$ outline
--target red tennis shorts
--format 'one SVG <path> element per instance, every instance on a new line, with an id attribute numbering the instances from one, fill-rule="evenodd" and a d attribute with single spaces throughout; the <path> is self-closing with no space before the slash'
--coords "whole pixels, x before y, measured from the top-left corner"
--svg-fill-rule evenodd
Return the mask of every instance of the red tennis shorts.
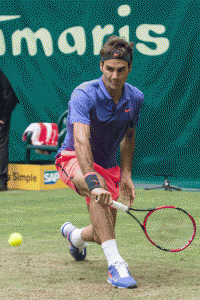
<path id="1" fill-rule="evenodd" d="M 79 169 L 80 169 L 76 155 L 75 151 L 68 151 L 66 150 L 61 152 L 57 159 L 56 158 L 55 164 L 61 180 L 68 186 L 72 189 L 79 193 L 75 186 L 71 180 Z M 117 200 L 119 196 L 119 192 L 120 172 L 120 167 L 118 166 L 109 169 L 105 169 L 99 165 L 93 162 L 93 166 L 96 172 L 100 174 L 100 175 L 104 177 L 108 190 L 111 194 L 113 200 Z M 86 203 L 90 205 L 90 198 L 86 196 Z"/>

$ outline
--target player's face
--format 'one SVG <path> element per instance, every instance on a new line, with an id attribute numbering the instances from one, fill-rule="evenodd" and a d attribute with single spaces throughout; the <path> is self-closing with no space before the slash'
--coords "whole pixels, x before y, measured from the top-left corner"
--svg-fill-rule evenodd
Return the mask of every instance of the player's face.
<path id="1" fill-rule="evenodd" d="M 104 63 L 100 62 L 100 68 L 103 73 L 103 78 L 102 76 L 105 86 L 107 87 L 108 91 L 111 90 L 115 91 L 120 90 L 124 87 L 123 86 L 127 79 L 128 75 L 129 74 L 131 70 L 131 66 L 129 67 L 127 62 L 123 60 L 117 59 L 109 59 L 111 60 L 106 60 Z"/>

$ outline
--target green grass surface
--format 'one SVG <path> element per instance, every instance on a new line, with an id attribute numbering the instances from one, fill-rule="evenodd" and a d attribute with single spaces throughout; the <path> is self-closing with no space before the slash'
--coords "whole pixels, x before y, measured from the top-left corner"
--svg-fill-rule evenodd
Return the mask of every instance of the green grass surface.
<path id="1" fill-rule="evenodd" d="M 118 212 L 116 228 L 116 235 L 119 251 L 123 258 L 128 262 L 130 271 L 138 283 L 138 288 L 133 290 L 115 289 L 107 284 L 107 262 L 100 246 L 92 243 L 88 248 L 87 260 L 83 262 L 75 262 L 68 252 L 68 242 L 60 235 L 60 227 L 65 221 L 70 221 L 79 228 L 91 224 L 84 199 L 69 189 L 64 190 L 40 191 L 9 191 L 0 193 L 0 200 L 1 204 L 0 211 L 0 299 L 36 299 L 40 300 L 61 299 L 135 299 L 200 299 L 200 236 L 199 232 L 200 218 L 199 212 L 200 206 L 200 194 L 189 192 L 168 192 L 156 190 L 152 191 L 136 190 L 137 197 L 133 206 L 139 208 L 147 208 L 162 205 L 175 205 L 187 210 L 195 219 L 197 226 L 197 233 L 195 239 L 189 247 L 179 253 L 170 253 L 162 251 L 153 246 L 145 237 L 139 225 L 126 214 L 122 212 Z M 8 240 L 9 235 L 15 232 L 22 234 L 23 238 L 22 244 L 16 248 L 9 245 Z M 144 213 L 137 213 L 138 218 L 143 219 Z"/>

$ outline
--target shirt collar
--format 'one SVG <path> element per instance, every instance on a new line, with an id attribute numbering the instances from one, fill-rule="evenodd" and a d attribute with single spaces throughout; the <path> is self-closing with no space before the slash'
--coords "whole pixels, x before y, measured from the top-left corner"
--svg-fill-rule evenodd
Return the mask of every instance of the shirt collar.
<path id="1" fill-rule="evenodd" d="M 127 83 L 125 83 L 123 88 L 122 95 L 119 102 L 123 103 L 122 104 L 128 101 L 129 99 L 130 101 L 130 96 L 129 94 L 128 87 Z M 103 81 L 102 76 L 99 79 L 99 85 L 101 89 L 104 94 L 108 99 L 112 100 L 112 98 L 110 94 L 108 92 Z"/>
<path id="2" fill-rule="evenodd" d="M 125 102 L 131 99 L 130 98 L 130 97 L 128 85 L 129 84 L 125 83 L 123 89 L 123 91 L 122 96 L 125 101 Z"/>
<path id="3" fill-rule="evenodd" d="M 99 78 L 99 85 L 103 93 L 108 99 L 112 100 L 112 98 L 110 94 L 108 92 L 103 81 L 102 76 Z"/>

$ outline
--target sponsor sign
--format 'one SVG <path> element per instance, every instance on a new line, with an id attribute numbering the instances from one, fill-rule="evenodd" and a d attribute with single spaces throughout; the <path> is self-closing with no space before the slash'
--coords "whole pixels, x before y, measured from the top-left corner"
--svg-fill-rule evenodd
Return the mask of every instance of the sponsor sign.
<path id="1" fill-rule="evenodd" d="M 15 181 L 18 182 L 16 181 L 20 182 L 20 181 L 28 183 L 31 182 L 37 182 L 37 176 L 33 176 L 33 174 L 28 175 L 24 174 L 20 174 L 19 172 L 14 172 L 16 171 L 12 172 L 9 176 L 9 180 Z"/>
<path id="2" fill-rule="evenodd" d="M 48 57 L 54 55 L 54 45 L 57 43 L 60 53 L 69 55 L 75 52 L 80 56 L 85 54 L 87 47 L 86 29 L 80 24 L 76 24 L 79 26 L 73 26 L 65 29 L 59 28 L 59 31 L 62 31 L 55 42 L 53 38 L 54 35 L 50 32 L 48 28 L 37 28 L 36 31 L 29 27 L 17 29 L 17 28 L 21 22 L 25 22 L 23 16 L 19 15 L 0 15 L 0 22 L 12 22 L 12 26 L 16 29 L 12 34 L 11 38 L 12 44 L 12 52 L 13 56 L 18 56 L 22 54 L 22 41 L 26 40 L 28 53 L 31 56 L 36 56 L 38 48 L 37 41 L 40 40 L 45 56 Z M 159 23 L 151 24 L 144 23 L 139 25 L 135 28 L 135 34 L 140 43 L 136 43 L 136 48 L 141 54 L 149 56 L 158 56 L 163 54 L 170 48 L 170 42 L 168 38 L 162 35 L 168 30 L 164 25 Z M 115 28 L 115 24 L 106 24 L 102 27 L 99 23 L 92 30 L 91 34 L 93 41 L 93 55 L 99 55 L 103 42 L 105 36 L 114 34 Z M 113 11 L 120 19 L 125 17 L 123 26 L 119 29 L 119 36 L 123 37 L 129 42 L 132 24 L 127 24 L 125 20 L 131 13 L 131 7 L 126 4 L 118 6 L 117 13 Z M 0 56 L 5 55 L 6 51 L 6 40 L 4 36 L 5 32 L 0 29 Z M 72 36 L 74 41 L 74 46 L 70 45 L 67 38 L 68 33 Z M 150 48 L 145 43 L 152 43 L 155 45 L 155 49 Z M 152 36 L 152 32 L 157 35 L 154 37 Z"/>
<path id="3" fill-rule="evenodd" d="M 56 183 L 59 179 L 59 175 L 57 171 L 45 171 L 44 174 L 44 184 L 56 184 Z"/>
<path id="4" fill-rule="evenodd" d="M 9 164 L 8 173 L 8 179 L 9 177 L 8 185 L 8 189 L 13 189 L 36 190 L 45 190 L 52 189 L 69 188 L 59 179 L 59 175 L 54 165 L 38 165 L 16 164 Z"/>

